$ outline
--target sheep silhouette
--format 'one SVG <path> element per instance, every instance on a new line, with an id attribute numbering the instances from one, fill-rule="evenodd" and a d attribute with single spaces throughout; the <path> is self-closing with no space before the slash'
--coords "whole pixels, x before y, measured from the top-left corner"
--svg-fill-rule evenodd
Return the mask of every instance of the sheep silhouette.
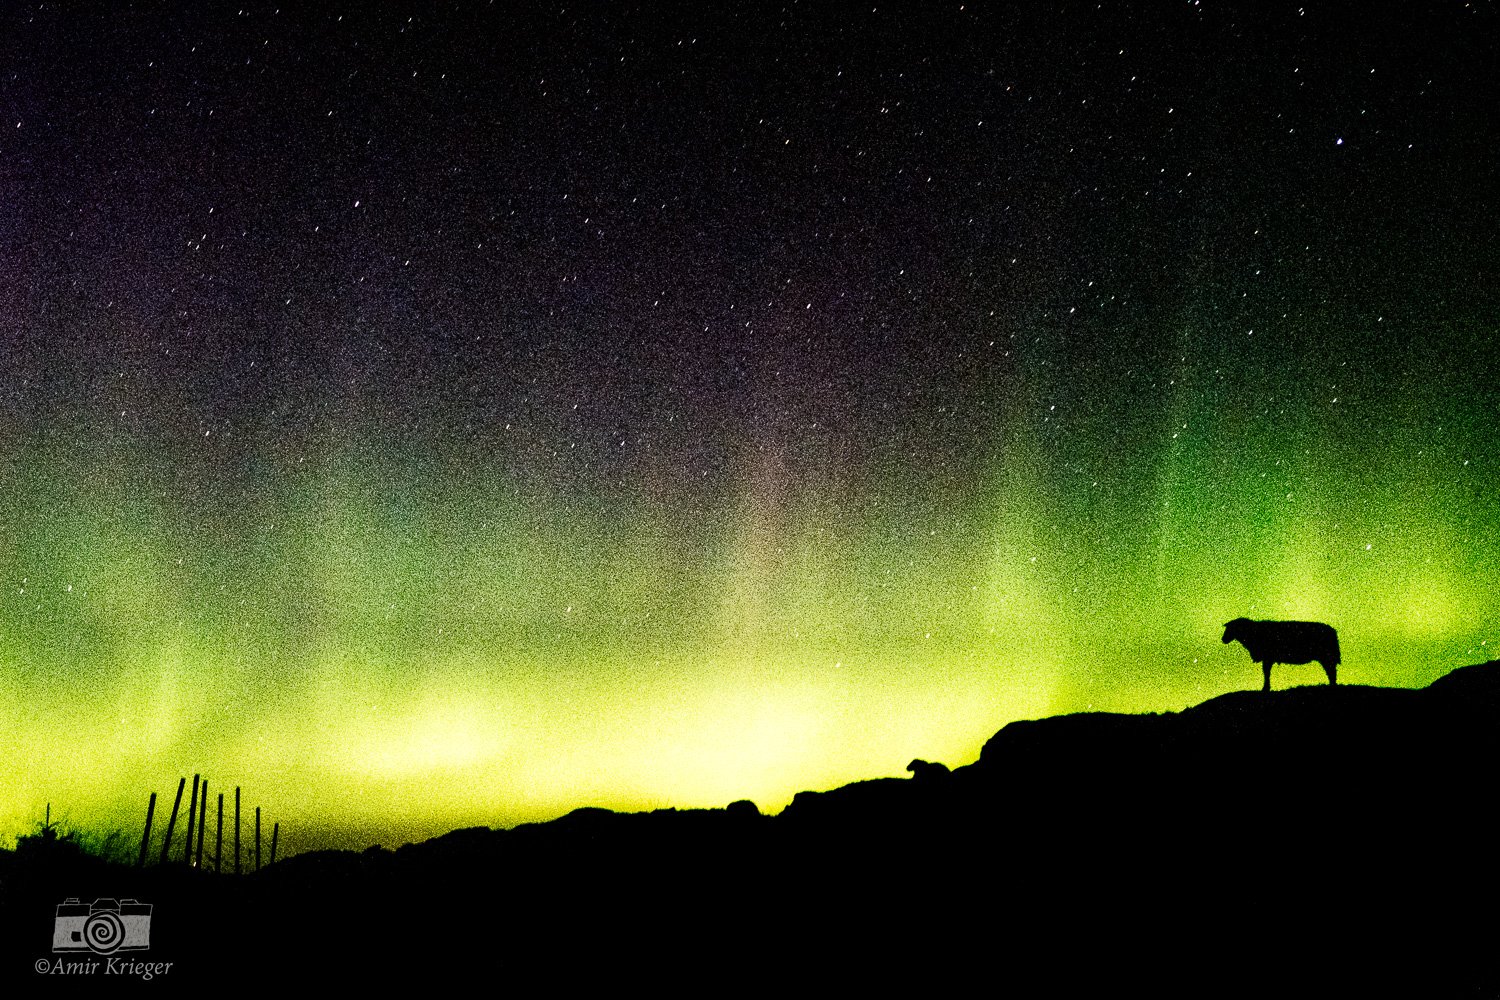
<path id="1" fill-rule="evenodd" d="M 1222 641 L 1226 644 L 1238 640 L 1250 654 L 1253 660 L 1262 664 L 1264 676 L 1263 691 L 1271 691 L 1271 669 L 1274 664 L 1304 664 L 1316 661 L 1323 667 L 1330 685 L 1337 685 L 1337 667 L 1342 660 L 1336 630 L 1327 624 L 1317 622 L 1253 620 L 1241 617 L 1226 623 Z"/>
<path id="2" fill-rule="evenodd" d="M 939 781 L 950 775 L 950 770 L 946 765 L 936 762 L 930 762 L 920 759 L 914 759 L 908 765 L 906 770 L 912 773 L 913 780 L 926 783 Z"/>

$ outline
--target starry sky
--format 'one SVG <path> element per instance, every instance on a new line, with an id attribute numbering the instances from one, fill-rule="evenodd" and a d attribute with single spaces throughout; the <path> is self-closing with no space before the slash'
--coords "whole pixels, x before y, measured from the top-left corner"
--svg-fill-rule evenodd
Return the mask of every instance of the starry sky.
<path id="1" fill-rule="evenodd" d="M 1496 115 L 1493 3 L 1380 4 L 1361 11 L 1232 2 L 1005 4 L 349 4 L 6 4 L 0 23 L 0 837 L 30 830 L 48 804 L 74 826 L 138 829 L 147 793 L 199 772 L 283 822 L 283 851 L 417 839 L 463 825 L 505 826 L 593 804 L 622 809 L 786 803 L 795 791 L 902 772 L 912 756 L 965 764 L 1005 721 L 1078 710 L 1167 711 L 1261 682 L 1245 651 L 1219 642 L 1235 616 L 1324 619 L 1340 629 L 1347 683 L 1414 685 L 1495 654 L 1500 557 Z M 1277 668 L 1277 687 L 1323 680 L 1312 666 Z"/>

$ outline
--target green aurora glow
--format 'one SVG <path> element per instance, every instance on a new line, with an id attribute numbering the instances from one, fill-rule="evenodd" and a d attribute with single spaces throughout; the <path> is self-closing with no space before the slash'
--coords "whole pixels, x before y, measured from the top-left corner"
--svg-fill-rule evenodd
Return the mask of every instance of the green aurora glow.
<path id="1" fill-rule="evenodd" d="M 7 530 L 0 714 L 8 744 L 0 762 L 0 828 L 26 829 L 46 803 L 90 824 L 137 825 L 147 790 L 169 793 L 173 776 L 202 772 L 221 790 L 238 785 L 286 826 L 288 848 L 420 838 L 465 824 L 508 825 L 589 804 L 628 809 L 719 805 L 743 796 L 775 810 L 799 790 L 900 772 L 913 754 L 962 764 L 1006 720 L 1080 710 L 1167 711 L 1258 681 L 1244 651 L 1218 643 L 1221 623 L 1234 615 L 1327 619 L 1341 629 L 1347 683 L 1417 685 L 1478 657 L 1499 626 L 1486 582 L 1496 578 L 1495 506 L 1472 459 L 1488 445 L 1462 409 L 1422 417 L 1446 426 L 1441 443 L 1422 447 L 1416 427 L 1382 429 L 1409 442 L 1402 466 L 1371 469 L 1351 401 L 1328 395 L 1285 437 L 1225 438 L 1232 410 L 1164 414 L 1158 456 L 1095 454 L 1077 465 L 1049 452 L 1054 411 L 1019 412 L 999 428 L 993 465 L 924 482 L 924 470 L 890 468 L 857 481 L 799 475 L 784 455 L 747 441 L 739 489 L 684 514 L 685 496 L 548 493 L 431 452 L 347 445 L 272 473 L 278 457 L 244 452 L 227 472 L 206 456 L 84 435 L 8 454 L 0 487 Z M 1280 668 L 1277 685 L 1314 682 L 1316 668 Z"/>
<path id="2" fill-rule="evenodd" d="M 49 804 L 67 825 L 138 834 L 148 796 L 198 772 L 282 824 L 282 851 L 415 840 L 465 825 L 508 826 L 577 807 L 783 806 L 797 791 L 903 772 L 912 756 L 962 765 L 1007 721 L 1084 710 L 1169 711 L 1261 683 L 1244 649 L 1219 642 L 1224 621 L 1241 616 L 1329 621 L 1342 639 L 1341 683 L 1413 686 L 1495 654 L 1500 571 L 1495 116 L 1487 90 L 1495 10 L 1407 5 L 1384 17 L 1227 4 L 952 5 L 860 13 L 816 3 L 764 18 L 730 5 L 524 9 L 524 3 L 333 15 L 319 7 L 109 6 L 1 11 L 0 234 L 0 838 L 33 830 Z M 1323 682 L 1310 666 L 1277 668 L 1276 687 Z"/>

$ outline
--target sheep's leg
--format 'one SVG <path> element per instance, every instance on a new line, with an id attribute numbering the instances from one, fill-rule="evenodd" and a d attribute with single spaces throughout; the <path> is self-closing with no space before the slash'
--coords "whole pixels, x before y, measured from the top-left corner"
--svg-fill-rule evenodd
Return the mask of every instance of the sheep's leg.
<path id="1" fill-rule="evenodd" d="M 1264 681 L 1263 692 L 1267 692 L 1271 691 L 1271 669 L 1273 664 L 1271 660 L 1265 660 L 1263 664 Z"/>
<path id="2" fill-rule="evenodd" d="M 1330 685 L 1337 685 L 1337 664 L 1323 664 Z"/>

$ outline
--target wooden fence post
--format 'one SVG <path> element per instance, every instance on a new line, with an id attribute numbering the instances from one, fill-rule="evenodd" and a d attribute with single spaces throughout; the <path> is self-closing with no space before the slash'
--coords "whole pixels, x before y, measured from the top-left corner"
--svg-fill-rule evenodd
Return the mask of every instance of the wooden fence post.
<path id="1" fill-rule="evenodd" d="M 217 799 L 217 814 L 215 856 L 215 874 L 222 874 L 222 834 L 224 803 L 224 794 L 220 792 Z"/>
<path id="2" fill-rule="evenodd" d="M 234 838 L 235 856 L 234 870 L 236 875 L 242 874 L 241 864 L 240 834 L 241 828 L 240 809 L 241 797 L 241 788 L 237 786 L 235 792 L 235 834 Z"/>
<path id="3" fill-rule="evenodd" d="M 256 819 L 255 824 L 255 871 L 259 872 L 261 867 L 261 807 L 257 806 L 255 812 Z"/>
<path id="4" fill-rule="evenodd" d="M 276 860 L 278 838 L 279 834 L 279 821 L 273 824 L 273 832 L 270 849 L 269 865 L 274 865 Z"/>
<path id="5" fill-rule="evenodd" d="M 185 777 L 179 779 L 179 784 L 165 836 L 160 858 L 160 863 L 164 865 L 168 862 L 170 845 L 186 781 Z"/>
<path id="6" fill-rule="evenodd" d="M 148 848 L 156 797 L 156 793 L 151 791 L 148 808 L 138 861 L 138 867 L 144 867 Z"/>
<path id="7" fill-rule="evenodd" d="M 186 840 L 184 854 L 184 863 L 190 866 L 192 862 L 194 844 L 195 822 L 197 815 L 197 807 L 200 776 L 195 773 L 191 793 L 189 814 L 186 833 Z"/>
<path id="8" fill-rule="evenodd" d="M 201 870 L 202 866 L 203 845 L 204 833 L 206 827 L 208 782 L 205 777 L 201 787 L 201 803 L 199 811 L 199 819 L 198 836 L 196 848 L 196 859 L 195 866 Z"/>

